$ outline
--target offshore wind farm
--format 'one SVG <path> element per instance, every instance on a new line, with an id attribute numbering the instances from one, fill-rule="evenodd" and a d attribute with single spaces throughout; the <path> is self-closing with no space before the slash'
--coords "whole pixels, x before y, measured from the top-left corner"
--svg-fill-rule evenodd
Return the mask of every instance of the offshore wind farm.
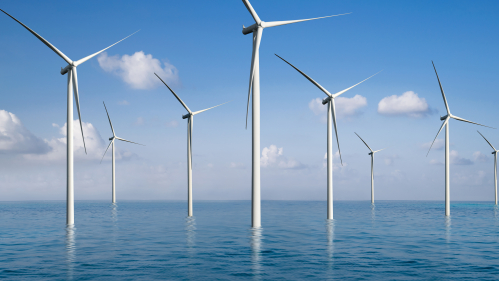
<path id="1" fill-rule="evenodd" d="M 248 0 L 226 2 L 217 0 L 208 2 L 133 2 L 129 1 L 28 3 L 5 1 L 0 8 L 0 83 L 2 90 L 0 120 L 0 277 L 10 280 L 151 279 L 181 280 L 200 279 L 304 280 L 311 279 L 495 279 L 499 228 L 497 201 L 497 151 L 492 144 L 497 137 L 497 72 L 499 39 L 489 36 L 498 32 L 497 2 L 408 2 L 358 3 L 346 1 L 295 2 Z M 46 70 L 60 68 L 64 79 Z M 75 61 L 59 50 L 70 50 L 71 57 L 84 57 Z M 193 118 L 202 113 L 193 134 Z M 435 137 L 436 117 L 443 121 Z M 88 56 L 97 46 L 110 46 Z M 482 126 L 477 137 L 472 125 Z M 180 119 L 187 119 L 187 135 Z M 449 130 L 450 118 L 459 121 Z M 78 84 L 76 67 L 84 81 Z M 65 61 L 54 60 L 54 53 Z"/>

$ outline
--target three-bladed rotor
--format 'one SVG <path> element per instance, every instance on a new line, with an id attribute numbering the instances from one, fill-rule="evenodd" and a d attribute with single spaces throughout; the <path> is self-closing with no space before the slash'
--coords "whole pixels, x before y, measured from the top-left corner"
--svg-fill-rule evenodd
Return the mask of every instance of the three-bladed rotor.
<path id="1" fill-rule="evenodd" d="M 63 75 L 70 72 L 71 77 L 70 77 L 73 82 L 73 88 L 79 119 L 82 136 L 85 152 L 87 154 L 82 124 L 81 112 L 79 102 L 78 81 L 77 76 L 77 72 L 76 67 L 86 61 L 92 58 L 113 46 L 126 39 L 139 31 L 137 31 L 121 40 L 104 49 L 86 57 L 76 61 L 73 61 L 58 49 L 45 39 L 27 26 L 3 10 L 1 8 L 0 10 L 4 13 L 11 18 L 20 24 L 36 37 L 43 43 L 52 50 L 64 60 L 69 64 L 65 68 L 61 68 L 61 74 Z"/>
<path id="2" fill-rule="evenodd" d="M 486 127 L 490 128 L 495 129 L 495 128 L 484 125 L 467 120 L 456 116 L 451 114 L 450 109 L 448 105 L 446 97 L 437 72 L 434 64 L 432 60 L 432 64 L 438 81 L 441 92 L 443 98 L 447 113 L 447 115 L 440 117 L 440 121 L 444 121 L 441 126 L 428 151 L 427 155 L 427 157 L 432 147 L 438 136 L 442 130 L 448 123 L 451 118 L 457 120 Z"/>
<path id="3" fill-rule="evenodd" d="M 383 150 L 387 148 L 384 148 L 379 150 L 373 151 L 363 139 L 355 132 L 354 132 L 361 140 L 367 147 L 370 151 L 371 152 L 367 154 L 369 155 L 373 155 L 375 153 Z"/>
<path id="4" fill-rule="evenodd" d="M 336 136 L 339 154 L 341 163 L 342 163 L 342 160 L 340 148 L 338 135 L 337 130 L 336 120 L 335 107 L 335 103 L 334 99 L 349 90 L 378 74 L 379 72 L 350 87 L 334 94 L 332 94 L 328 91 L 322 86 L 302 71 L 281 57 L 276 54 L 274 54 L 278 57 L 296 70 L 317 87 L 324 93 L 328 96 L 321 102 L 324 104 L 331 102 L 333 122 Z"/>
<path id="5" fill-rule="evenodd" d="M 113 136 L 110 138 L 109 139 L 110 142 L 104 153 L 102 158 L 101 161 L 101 163 L 103 159 L 109 148 L 114 142 L 116 139 L 119 140 L 126 142 L 127 142 L 140 145 L 145 146 L 145 145 L 130 141 L 127 140 L 116 136 L 111 120 L 108 112 L 104 102 L 103 102 L 110 125 L 110 126 L 112 130 Z"/>
<path id="6" fill-rule="evenodd" d="M 246 129 L 248 124 L 249 104 L 251 95 L 251 91 L 254 78 L 254 74 L 256 55 L 259 51 L 262 34 L 264 28 L 277 26 L 300 22 L 308 21 L 313 20 L 350 14 L 350 13 L 341 14 L 322 17 L 307 19 L 298 20 L 284 21 L 265 22 L 261 20 L 249 1 L 247 0 L 242 0 L 247 9 L 250 13 L 255 21 L 255 24 L 248 27 L 243 26 L 243 30 L 242 31 L 244 35 L 248 34 L 253 33 L 253 45 L 251 65 L 249 84 L 248 97 L 247 104 L 246 125 Z"/>

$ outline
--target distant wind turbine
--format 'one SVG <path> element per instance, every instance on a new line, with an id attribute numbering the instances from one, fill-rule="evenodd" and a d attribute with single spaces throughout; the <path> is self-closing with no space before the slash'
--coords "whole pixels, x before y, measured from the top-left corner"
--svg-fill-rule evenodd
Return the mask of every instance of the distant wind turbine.
<path id="1" fill-rule="evenodd" d="M 486 141 L 492 148 L 494 150 L 492 153 L 494 156 L 494 174 L 495 192 L 495 205 L 498 205 L 497 187 L 497 153 L 499 150 L 496 150 L 488 140 L 477 130 L 477 131 Z"/>
<path id="2" fill-rule="evenodd" d="M 228 102 L 223 103 L 200 111 L 192 112 L 187 106 L 171 88 L 155 73 L 154 73 L 165 85 L 172 93 L 188 112 L 188 113 L 182 116 L 183 119 L 188 119 L 187 126 L 187 146 L 188 180 L 188 215 L 190 218 L 193 214 L 192 205 L 192 140 L 193 120 L 193 116 L 197 114 L 219 106 L 228 103 Z"/>
<path id="3" fill-rule="evenodd" d="M 255 24 L 248 27 L 243 26 L 242 33 L 245 35 L 253 33 L 253 47 L 251 65 L 248 96 L 246 122 L 246 128 L 247 128 L 250 98 L 252 89 L 253 91 L 252 108 L 252 227 L 256 228 L 261 226 L 260 171 L 260 84 L 259 61 L 259 50 L 262 34 L 264 28 L 277 26 L 300 22 L 343 15 L 347 15 L 345 14 L 334 15 L 308 19 L 285 21 L 264 22 L 259 17 L 248 0 L 242 0 L 247 9 L 250 13 L 255 21 Z"/>
<path id="4" fill-rule="evenodd" d="M 385 148 L 380 150 L 374 151 L 370 148 L 364 140 L 355 132 L 354 132 L 362 141 L 367 147 L 371 152 L 367 154 L 370 155 L 371 155 L 371 203 L 374 204 L 374 185 L 373 168 L 374 163 L 373 161 L 374 157 L 374 153 L 384 150 Z"/>
<path id="5" fill-rule="evenodd" d="M 136 32 L 100 51 L 76 61 L 73 61 L 49 42 L 11 15 L 0 9 L 4 13 L 20 24 L 35 36 L 69 64 L 65 68 L 61 68 L 61 75 L 68 73 L 67 92 L 67 225 L 74 225 L 74 180 L 73 161 L 74 163 L 73 154 L 73 89 L 79 118 L 85 152 L 86 154 L 86 147 L 83 133 L 79 101 L 78 89 L 77 70 L 77 66 L 83 63 L 122 41 L 136 33 Z"/>
<path id="6" fill-rule="evenodd" d="M 379 72 L 350 87 L 343 90 L 334 94 L 332 94 L 319 84 L 303 72 L 276 54 L 277 56 L 296 70 L 317 87 L 327 95 L 327 96 L 322 102 L 323 105 L 327 104 L 328 108 L 327 119 L 327 184 L 327 219 L 333 219 L 333 151 L 333 147 L 332 126 L 333 122 L 337 141 L 338 149 L 339 154 L 341 163 L 342 161 L 337 130 L 335 108 L 335 103 L 334 99 L 347 91 L 369 79 L 379 73 Z"/>
<path id="7" fill-rule="evenodd" d="M 117 137 L 114 130 L 111 120 L 104 102 L 103 102 L 107 115 L 112 131 L 113 135 L 113 137 L 109 138 L 110 142 L 101 160 L 101 163 L 107 151 L 112 144 L 112 203 L 116 203 L 115 188 L 115 146 L 114 141 L 117 139 L 123 141 L 140 145 L 144 146 L 146 146 L 141 144 L 129 141 L 122 138 Z"/>
<path id="8" fill-rule="evenodd" d="M 451 118 L 456 120 L 470 123 L 486 127 L 493 128 L 488 126 L 483 125 L 473 122 L 469 121 L 451 114 L 444 92 L 435 67 L 432 60 L 433 67 L 436 74 L 439 85 L 447 112 L 447 115 L 440 117 L 440 120 L 444 121 L 439 130 L 434 140 L 431 145 L 427 154 L 427 157 L 436 139 L 444 126 L 446 127 L 445 134 L 445 215 L 450 217 L 450 170 L 449 147 L 449 121 Z"/>

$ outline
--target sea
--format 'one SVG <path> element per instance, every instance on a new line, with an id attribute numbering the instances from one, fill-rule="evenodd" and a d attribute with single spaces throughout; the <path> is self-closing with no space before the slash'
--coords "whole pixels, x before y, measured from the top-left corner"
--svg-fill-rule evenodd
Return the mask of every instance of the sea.
<path id="1" fill-rule="evenodd" d="M 194 217 L 187 217 L 187 205 L 185 201 L 124 201 L 113 204 L 103 201 L 75 201 L 75 224 L 72 228 L 65 225 L 66 216 L 65 201 L 33 201 L 29 202 L 0 202 L 0 279 L 11 280 L 457 280 L 462 279 L 499 280 L 499 210 L 492 202 L 451 202 L 451 217 L 444 217 L 444 201 L 377 201 L 373 207 L 369 201 L 334 201 L 334 220 L 326 220 L 326 201 L 262 201 L 262 228 L 251 229 L 251 201 L 194 201 Z"/>

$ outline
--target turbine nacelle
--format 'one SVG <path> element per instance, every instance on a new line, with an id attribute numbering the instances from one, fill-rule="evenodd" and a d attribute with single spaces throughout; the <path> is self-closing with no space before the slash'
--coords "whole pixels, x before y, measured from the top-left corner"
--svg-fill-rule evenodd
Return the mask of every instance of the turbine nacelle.
<path id="1" fill-rule="evenodd" d="M 188 114 L 182 115 L 182 119 L 187 119 L 188 118 L 193 114 L 190 113 L 186 113 Z"/>
<path id="2" fill-rule="evenodd" d="M 333 99 L 333 98 L 329 96 L 330 97 L 327 97 L 322 100 L 322 104 L 325 105 L 326 104 Z"/>
<path id="3" fill-rule="evenodd" d="M 248 27 L 246 27 L 243 25 L 242 33 L 245 35 L 252 33 L 256 30 L 257 30 L 258 27 L 261 26 L 256 23 Z"/>
<path id="4" fill-rule="evenodd" d="M 449 117 L 449 115 L 444 115 L 446 116 L 442 116 L 441 115 L 440 120 L 443 121 Z"/>
<path id="5" fill-rule="evenodd" d="M 65 75 L 67 72 L 73 68 L 73 65 L 71 64 L 69 64 L 64 68 L 61 67 L 61 75 Z"/>
<path id="6" fill-rule="evenodd" d="M 113 141 L 115 137 L 114 136 L 108 139 L 111 141 Z"/>

